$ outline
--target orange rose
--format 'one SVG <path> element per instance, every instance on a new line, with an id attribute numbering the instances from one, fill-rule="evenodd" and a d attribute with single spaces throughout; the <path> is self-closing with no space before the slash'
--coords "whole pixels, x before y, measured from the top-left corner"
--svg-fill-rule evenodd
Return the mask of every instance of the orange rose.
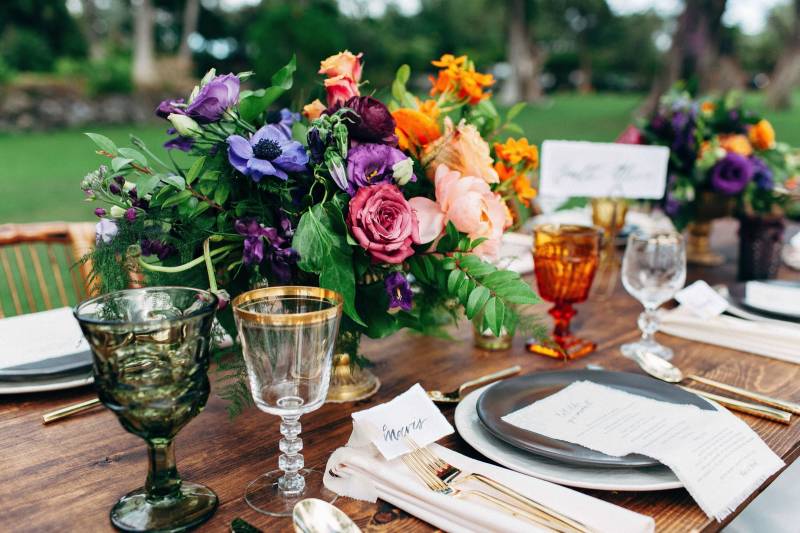
<path id="1" fill-rule="evenodd" d="M 427 168 L 428 176 L 432 179 L 436 168 L 443 164 L 455 171 L 467 176 L 479 177 L 490 184 L 499 182 L 498 174 L 494 169 L 488 144 L 481 136 L 476 127 L 461 120 L 456 128 L 448 116 L 445 120 L 445 133 L 441 137 L 425 146 L 422 158 L 423 165 Z"/>
<path id="2" fill-rule="evenodd" d="M 303 107 L 302 114 L 309 120 L 313 120 L 319 117 L 326 108 L 326 107 L 319 99 L 315 99 L 314 101 L 308 104 Z"/>
<path id="3" fill-rule="evenodd" d="M 346 49 L 345 51 L 331 56 L 322 61 L 321 60 L 319 74 L 324 74 L 329 77 L 343 76 L 349 78 L 355 82 L 359 82 L 361 78 L 362 66 L 361 61 L 362 53 L 355 55 Z"/>
<path id="4" fill-rule="evenodd" d="M 400 150 L 408 150 L 415 153 L 418 149 L 439 138 L 441 134 L 438 124 L 431 118 L 427 115 L 417 110 L 408 108 L 402 108 L 392 112 L 392 116 L 395 120 L 396 124 L 396 134 L 398 138 L 398 142 Z"/>
<path id="5" fill-rule="evenodd" d="M 762 119 L 757 123 L 749 128 L 748 137 L 753 146 L 758 150 L 765 150 L 773 148 L 775 145 L 775 132 L 773 126 L 766 119 Z"/>
<path id="6" fill-rule="evenodd" d="M 719 142 L 721 147 L 728 152 L 735 153 L 746 157 L 751 155 L 753 150 L 752 146 L 746 136 L 739 134 L 731 134 L 727 135 L 719 135 Z"/>

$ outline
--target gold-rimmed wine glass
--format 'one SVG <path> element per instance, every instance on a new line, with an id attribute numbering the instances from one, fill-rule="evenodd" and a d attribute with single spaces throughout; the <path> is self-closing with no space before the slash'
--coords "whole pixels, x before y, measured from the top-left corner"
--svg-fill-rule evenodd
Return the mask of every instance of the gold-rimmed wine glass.
<path id="1" fill-rule="evenodd" d="M 334 291 L 314 287 L 279 286 L 252 290 L 233 299 L 233 309 L 248 375 L 251 393 L 258 409 L 281 418 L 280 430 L 283 438 L 279 442 L 281 454 L 278 460 L 279 468 L 257 477 L 246 487 L 245 500 L 254 510 L 273 516 L 290 516 L 296 502 L 311 497 L 333 502 L 337 496 L 323 487 L 321 471 L 304 468 L 303 447 L 299 418 L 303 414 L 317 409 L 324 403 L 329 386 L 332 357 L 342 311 L 342 296 Z"/>

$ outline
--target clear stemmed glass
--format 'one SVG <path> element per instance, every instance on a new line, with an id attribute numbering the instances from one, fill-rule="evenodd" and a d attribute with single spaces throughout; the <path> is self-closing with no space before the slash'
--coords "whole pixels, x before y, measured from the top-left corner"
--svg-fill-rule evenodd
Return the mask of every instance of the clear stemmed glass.
<path id="1" fill-rule="evenodd" d="M 667 360 L 672 359 L 673 351 L 655 341 L 654 335 L 658 328 L 657 308 L 669 300 L 684 286 L 686 278 L 686 250 L 683 238 L 678 233 L 671 232 L 649 235 L 633 233 L 629 238 L 623 259 L 622 272 L 623 285 L 628 292 L 643 304 L 645 311 L 639 315 L 638 325 L 643 334 L 639 341 L 622 345 L 621 350 L 624 355 L 631 358 L 640 350 L 651 352 Z"/>
<path id="2" fill-rule="evenodd" d="M 122 497 L 112 509 L 110 515 L 113 525 L 124 531 L 184 531 L 202 523 L 210 517 L 217 507 L 218 499 L 214 492 L 202 485 L 181 480 L 177 473 L 173 441 L 178 431 L 203 409 L 209 396 L 208 357 L 211 328 L 218 300 L 213 294 L 201 290 L 178 287 L 152 287 L 114 292 L 91 299 L 77 306 L 74 313 L 93 352 L 95 387 L 100 401 L 115 413 L 126 430 L 146 440 L 148 445 L 149 471 L 144 486 Z"/>
<path id="3" fill-rule="evenodd" d="M 248 291 L 234 299 L 233 308 L 248 374 L 251 393 L 258 408 L 267 413 L 281 417 L 280 431 L 283 437 L 280 441 L 279 469 L 263 474 L 249 484 L 245 492 L 245 500 L 255 510 L 272 516 L 290 516 L 294 506 L 300 499 L 313 498 L 333 501 L 336 495 L 323 487 L 321 472 L 304 468 L 299 418 L 302 414 L 318 409 L 324 402 L 328 391 L 333 351 L 341 316 L 342 297 L 334 291 L 312 287 L 279 286 Z"/>

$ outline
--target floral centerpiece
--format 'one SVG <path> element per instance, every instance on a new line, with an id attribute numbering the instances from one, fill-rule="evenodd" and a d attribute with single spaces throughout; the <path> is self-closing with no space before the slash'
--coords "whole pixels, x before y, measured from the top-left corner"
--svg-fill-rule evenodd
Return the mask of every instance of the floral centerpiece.
<path id="1" fill-rule="evenodd" d="M 694 100 L 685 91 L 673 90 L 663 97 L 656 112 L 640 129 L 630 130 L 624 141 L 668 146 L 671 151 L 668 182 L 663 207 L 679 229 L 689 226 L 690 233 L 689 254 L 702 263 L 717 263 L 721 259 L 708 250 L 708 234 L 711 219 L 736 213 L 743 220 L 780 220 L 786 203 L 797 186 L 798 158 L 795 150 L 785 143 L 777 142 L 773 126 L 765 119 L 744 106 L 740 96 L 734 92 L 719 98 L 702 97 Z"/>
<path id="2" fill-rule="evenodd" d="M 251 73 L 218 75 L 211 70 L 187 98 L 163 101 L 155 112 L 170 123 L 170 162 L 163 161 L 135 137 L 131 147 L 117 147 L 109 138 L 89 133 L 108 163 L 86 176 L 81 186 L 89 199 L 105 203 L 94 211 L 100 219 L 95 251 L 89 256 L 103 291 L 126 286 L 132 270 L 140 270 L 148 282 L 206 287 L 227 299 L 254 286 L 269 284 L 314 284 L 340 292 L 344 298 L 339 350 L 361 366 L 367 363 L 357 352 L 361 334 L 378 339 L 405 327 L 434 335 L 462 309 L 468 318 L 482 315 L 485 328 L 498 335 L 503 329 L 513 331 L 525 316 L 520 307 L 538 302 L 535 292 L 516 273 L 497 269 L 491 262 L 498 252 L 503 232 L 524 214 L 524 206 L 535 195 L 527 176 L 538 164 L 537 150 L 523 138 L 499 142 L 499 136 L 518 128 L 510 122 L 522 107 L 514 106 L 502 118 L 489 99 L 493 76 L 478 72 L 468 57 L 447 55 L 432 63 L 439 69 L 427 99 L 418 99 L 405 88 L 411 72 L 406 65 L 399 69 L 387 102 L 362 93 L 362 56 L 345 51 L 321 61 L 326 103 L 318 99 L 304 106 L 301 113 L 274 105 L 292 86 L 295 59 L 271 77 L 271 87 L 244 91 L 241 85 Z M 241 386 L 231 397 L 239 402 L 246 398 Z M 219 314 L 223 325 L 230 325 L 228 313 Z"/>

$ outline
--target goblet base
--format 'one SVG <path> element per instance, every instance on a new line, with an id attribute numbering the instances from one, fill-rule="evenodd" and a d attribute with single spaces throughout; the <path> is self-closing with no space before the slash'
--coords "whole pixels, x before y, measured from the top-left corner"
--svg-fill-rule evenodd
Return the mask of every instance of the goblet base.
<path id="1" fill-rule="evenodd" d="M 557 342 L 547 343 L 542 343 L 531 340 L 526 343 L 526 348 L 529 352 L 548 357 L 564 360 L 569 360 L 578 359 L 588 355 L 594 352 L 596 348 L 596 343 L 572 336 L 558 338 Z"/>
<path id="2" fill-rule="evenodd" d="M 208 520 L 215 511 L 218 504 L 218 497 L 211 489 L 199 484 L 183 481 L 178 494 L 158 501 L 151 501 L 147 499 L 146 491 L 143 487 L 129 493 L 120 499 L 110 512 L 111 522 L 117 529 L 128 532 L 163 532 L 176 533 L 186 531 L 199 525 Z"/>
<path id="3" fill-rule="evenodd" d="M 673 350 L 654 341 L 648 342 L 638 341 L 636 342 L 623 344 L 620 348 L 623 355 L 631 359 L 635 359 L 636 353 L 642 351 L 652 353 L 668 361 L 673 358 Z"/>
<path id="4" fill-rule="evenodd" d="M 287 497 L 279 490 L 278 481 L 285 473 L 281 470 L 274 470 L 260 476 L 251 482 L 245 490 L 245 500 L 249 506 L 258 512 L 272 516 L 291 516 L 295 505 L 300 501 L 307 498 L 314 498 L 333 503 L 338 496 L 324 487 L 322 473 L 312 469 L 303 469 L 298 472 L 305 478 L 305 489 L 297 495 Z"/>

